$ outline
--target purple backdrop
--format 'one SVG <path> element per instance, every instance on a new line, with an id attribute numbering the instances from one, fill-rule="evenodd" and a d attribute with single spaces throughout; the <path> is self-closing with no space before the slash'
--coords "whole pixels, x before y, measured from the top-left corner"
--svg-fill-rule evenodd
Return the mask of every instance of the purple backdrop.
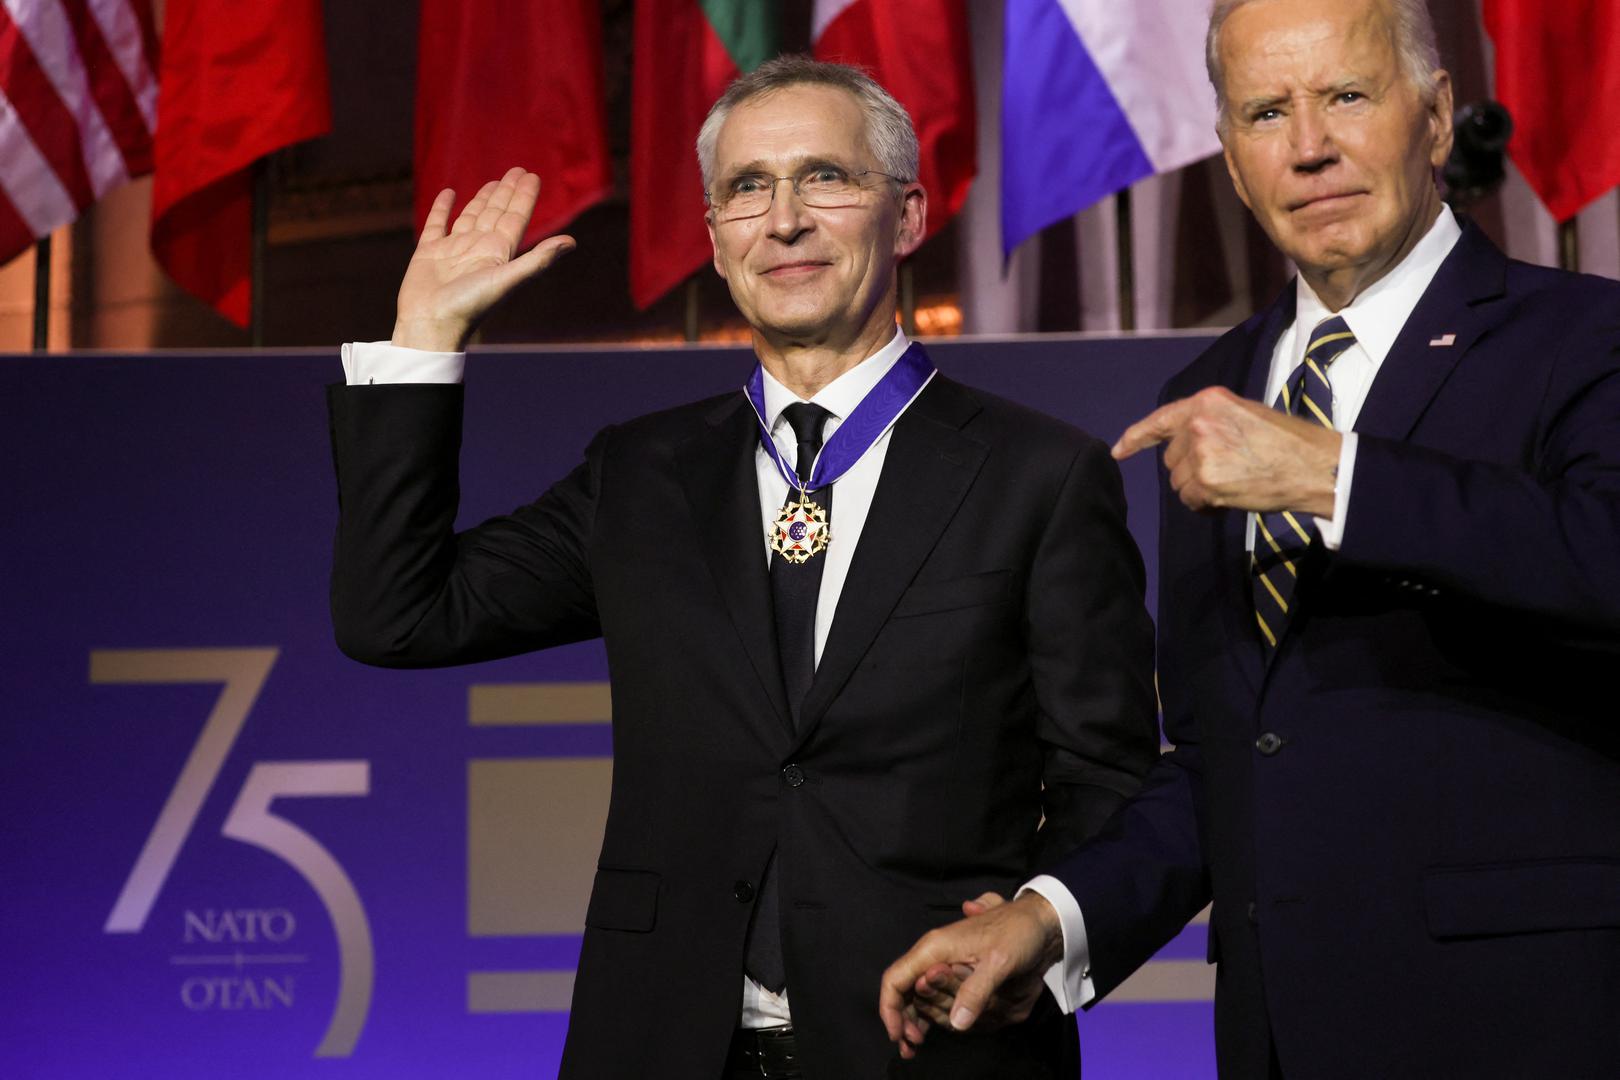
<path id="1" fill-rule="evenodd" d="M 562 1013 L 469 1013 L 469 971 L 572 971 L 578 936 L 472 937 L 468 929 L 468 761 L 476 759 L 607 756 L 602 725 L 474 728 L 467 723 L 471 683 L 605 680 L 602 652 L 594 643 L 471 668 L 405 673 L 364 669 L 333 647 L 326 609 L 326 569 L 336 512 L 321 387 L 340 373 L 335 354 L 0 357 L 0 464 L 10 505 L 0 524 L 6 616 L 0 628 L 0 825 L 6 874 L 0 897 L 0 1077 L 552 1076 L 567 1016 Z M 481 353 L 473 358 L 464 459 L 464 523 L 512 508 L 563 474 L 602 424 L 742 384 L 752 357 L 735 349 Z M 1066 418 L 1108 439 L 1152 406 L 1159 384 L 1208 338 L 941 343 L 930 351 L 947 374 Z M 1103 1004 L 1080 1020 L 1088 1077 L 1213 1076 L 1208 1001 Z M 1152 568 L 1156 523 L 1152 462 L 1126 463 L 1132 528 Z M 1203 928 L 1193 926 L 1166 950 L 1166 958 L 1202 961 Z"/>

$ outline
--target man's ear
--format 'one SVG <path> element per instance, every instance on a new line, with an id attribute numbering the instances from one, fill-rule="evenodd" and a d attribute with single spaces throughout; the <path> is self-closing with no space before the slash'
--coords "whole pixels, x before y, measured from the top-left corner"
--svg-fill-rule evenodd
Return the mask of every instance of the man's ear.
<path id="1" fill-rule="evenodd" d="M 1430 164 L 1436 168 L 1443 167 L 1450 156 L 1454 139 L 1453 90 L 1449 73 L 1442 69 L 1434 72 L 1433 83 L 1435 95 L 1433 103 L 1428 107 L 1427 116 L 1432 142 L 1430 156 Z"/>
<path id="2" fill-rule="evenodd" d="M 918 183 L 913 182 L 906 185 L 901 195 L 899 225 L 896 236 L 894 251 L 897 258 L 904 258 L 914 252 L 921 244 L 926 234 L 927 208 L 927 197 L 925 189 Z"/>

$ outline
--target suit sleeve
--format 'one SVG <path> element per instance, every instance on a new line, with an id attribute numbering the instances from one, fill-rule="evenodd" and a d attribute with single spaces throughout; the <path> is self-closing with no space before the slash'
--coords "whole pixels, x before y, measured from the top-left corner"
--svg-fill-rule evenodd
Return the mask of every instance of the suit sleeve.
<path id="1" fill-rule="evenodd" d="M 1126 527 L 1125 501 L 1118 468 L 1100 442 L 1089 439 L 1071 463 L 1041 539 L 1028 585 L 1029 647 L 1038 710 L 1037 733 L 1043 748 L 1043 824 L 1036 863 L 1043 867 L 1093 834 L 1136 788 L 1157 755 L 1158 740 L 1152 674 L 1152 625 L 1143 604 L 1144 572 L 1140 554 Z"/>
<path id="2" fill-rule="evenodd" d="M 1195 614 L 1186 610 L 1185 598 L 1160 581 L 1157 677 L 1166 739 L 1173 747 L 1156 759 L 1138 790 L 1089 843 L 1070 853 L 1048 871 L 1068 890 L 1084 917 L 1089 978 L 1094 994 L 1086 1008 L 1101 1000 L 1172 938 L 1211 898 L 1203 841 L 1203 762 L 1194 701 L 1188 691 L 1183 659 L 1176 649 L 1177 635 L 1190 632 L 1186 624 Z M 1182 509 L 1161 464 L 1159 542 L 1161 567 Z M 1167 387 L 1159 402 L 1180 396 Z"/>
<path id="3" fill-rule="evenodd" d="M 1620 446 L 1620 323 L 1610 311 L 1604 323 L 1567 336 L 1549 372 L 1537 431 L 1532 434 L 1525 465 L 1465 460 L 1411 443 L 1361 437 L 1340 557 L 1360 565 L 1383 569 L 1438 593 L 1612 638 L 1620 629 Z"/>
<path id="4" fill-rule="evenodd" d="M 329 388 L 328 403 L 340 508 L 331 585 L 331 605 L 338 646 L 355 660 L 388 667 L 430 667 L 492 659 L 596 636 L 600 633 L 587 555 L 602 459 L 610 433 L 600 434 L 587 451 L 586 462 L 530 505 L 456 535 L 463 392 L 461 386 L 401 385 Z"/>

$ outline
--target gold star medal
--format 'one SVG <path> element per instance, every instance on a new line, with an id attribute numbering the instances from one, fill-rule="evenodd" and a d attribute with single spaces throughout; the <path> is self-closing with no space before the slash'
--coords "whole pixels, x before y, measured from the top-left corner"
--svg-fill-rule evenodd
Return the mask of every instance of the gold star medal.
<path id="1" fill-rule="evenodd" d="M 773 523 L 769 538 L 770 548 L 791 564 L 803 564 L 826 549 L 831 537 L 826 511 L 801 488 L 799 500 L 786 502 Z"/>

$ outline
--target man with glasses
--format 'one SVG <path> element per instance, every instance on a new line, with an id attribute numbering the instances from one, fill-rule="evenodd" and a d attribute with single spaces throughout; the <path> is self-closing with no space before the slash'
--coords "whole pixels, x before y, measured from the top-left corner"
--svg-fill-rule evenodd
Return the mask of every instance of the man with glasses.
<path id="1" fill-rule="evenodd" d="M 393 344 L 346 348 L 348 383 L 330 397 L 342 504 L 332 596 L 339 643 L 355 658 L 394 667 L 469 662 L 601 635 L 613 669 L 614 787 L 576 981 L 563 1075 L 594 1078 L 689 1077 L 1046 1077 L 1075 1075 L 1075 1026 L 1052 1006 L 1006 1032 L 930 1040 L 919 1060 L 902 1064 L 870 1009 L 882 967 L 923 931 L 958 917 L 962 899 L 1018 885 L 1051 856 L 1093 833 L 1135 788 L 1157 751 L 1142 564 L 1127 531 L 1120 477 L 1103 444 L 1054 420 L 950 381 L 896 327 L 896 267 L 923 239 L 927 195 L 916 182 L 917 140 L 904 110 L 872 80 L 851 69 L 793 58 L 770 62 L 734 84 L 713 108 L 698 141 L 716 267 L 751 327 L 757 364 L 744 390 L 630 421 L 599 434 L 573 474 L 515 513 L 454 536 L 459 389 L 383 384 L 460 378 L 462 344 L 487 308 L 574 244 L 562 236 L 515 254 L 539 181 L 518 169 L 484 188 L 447 231 L 450 192 L 437 200 L 401 287 Z"/>

